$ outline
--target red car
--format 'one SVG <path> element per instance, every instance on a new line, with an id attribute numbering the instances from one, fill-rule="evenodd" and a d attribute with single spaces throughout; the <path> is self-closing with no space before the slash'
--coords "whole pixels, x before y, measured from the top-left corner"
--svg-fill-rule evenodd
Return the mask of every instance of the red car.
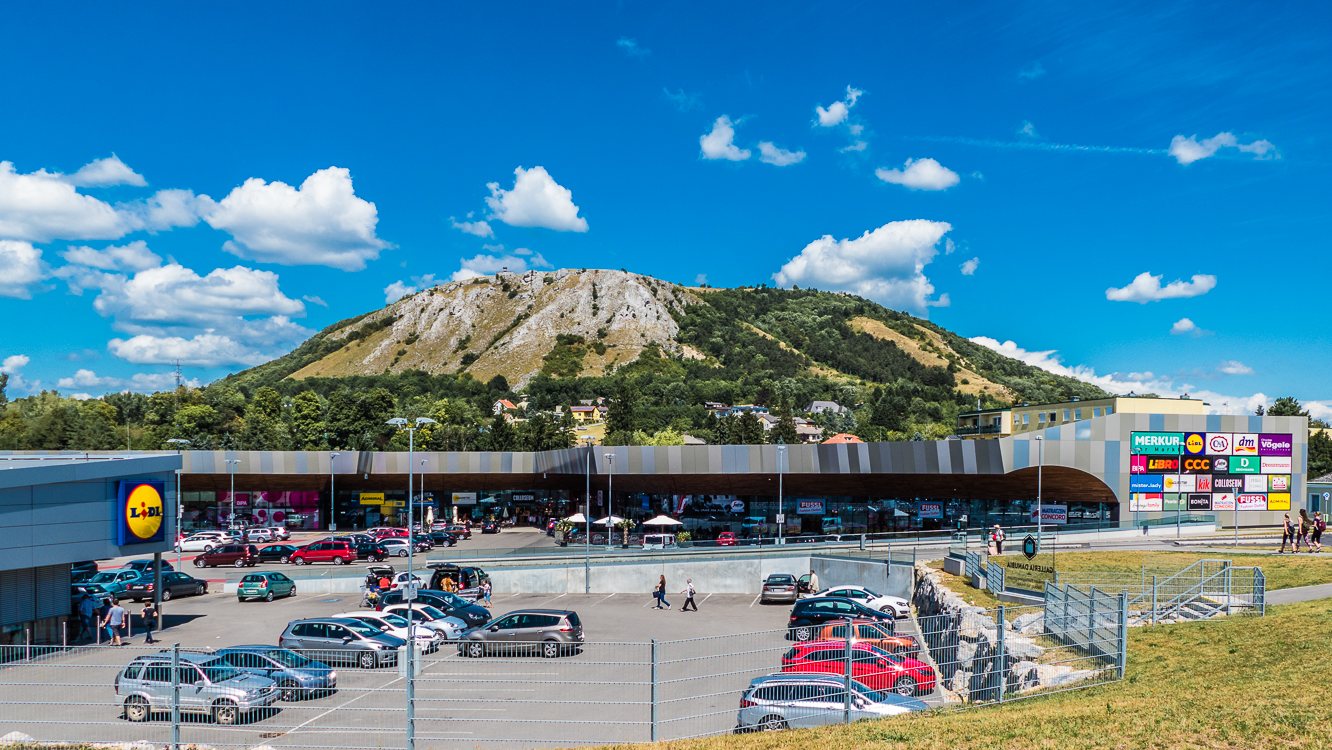
<path id="1" fill-rule="evenodd" d="M 369 531 L 369 535 L 378 540 L 386 538 L 407 538 L 409 535 L 406 528 L 378 527 Z"/>
<path id="2" fill-rule="evenodd" d="M 719 547 L 720 546 L 736 546 L 736 536 L 734 532 L 728 532 L 721 532 L 716 540 Z"/>
<path id="3" fill-rule="evenodd" d="M 336 565 L 354 563 L 357 559 L 357 551 L 355 546 L 348 542 L 330 541 L 321 541 L 304 546 L 291 553 L 291 563 L 298 565 L 304 565 L 317 562 L 331 562 Z"/>
<path id="4" fill-rule="evenodd" d="M 924 662 L 905 656 L 889 654 L 865 643 L 852 642 L 852 678 L 877 691 L 892 691 L 904 696 L 926 694 L 934 690 L 936 679 L 933 669 Z M 813 641 L 795 646 L 784 655 L 782 661 L 782 672 L 805 672 L 844 675 L 846 656 L 845 641 Z"/>

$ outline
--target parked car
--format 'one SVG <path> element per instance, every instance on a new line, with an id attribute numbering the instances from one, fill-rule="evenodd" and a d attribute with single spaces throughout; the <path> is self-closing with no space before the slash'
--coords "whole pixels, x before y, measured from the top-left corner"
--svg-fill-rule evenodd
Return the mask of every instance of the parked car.
<path id="1" fill-rule="evenodd" d="M 207 532 L 197 532 L 179 540 L 174 547 L 175 551 L 180 552 L 210 551 L 214 548 L 230 542 L 231 539 L 219 532 L 205 531 Z"/>
<path id="2" fill-rule="evenodd" d="M 289 540 L 291 535 L 290 530 L 283 526 L 270 526 L 269 528 L 271 539 L 281 541 Z"/>
<path id="3" fill-rule="evenodd" d="M 892 691 L 904 696 L 913 696 L 933 691 L 936 680 L 935 672 L 927 663 L 908 657 L 889 654 L 863 642 L 851 644 L 851 677 L 872 689 L 880 691 Z M 838 641 L 815 641 L 795 645 L 782 658 L 782 672 L 810 672 L 841 675 L 846 675 L 846 644 Z"/>
<path id="4" fill-rule="evenodd" d="M 547 658 L 576 653 L 583 640 L 583 628 L 576 612 L 563 610 L 531 609 L 508 613 L 496 619 L 487 626 L 467 631 L 458 644 L 459 654 L 477 658 L 493 653 L 538 654 Z"/>
<path id="5" fill-rule="evenodd" d="M 285 564 L 290 562 L 292 554 L 298 549 L 296 546 L 288 544 L 270 544 L 258 549 L 259 562 L 277 562 Z"/>
<path id="6" fill-rule="evenodd" d="M 99 586 L 117 599 L 124 598 L 128 585 L 139 578 L 141 572 L 133 570 L 122 569 L 111 571 L 103 571 L 88 579 L 87 583 Z"/>
<path id="7" fill-rule="evenodd" d="M 121 570 L 133 570 L 141 573 L 153 571 L 153 558 L 147 558 L 132 561 L 122 566 Z M 162 571 L 170 571 L 175 569 L 169 561 L 163 559 L 161 565 Z"/>
<path id="8" fill-rule="evenodd" d="M 891 654 L 913 655 L 919 653 L 920 645 L 914 636 L 903 634 L 895 634 L 880 622 L 860 620 L 853 620 L 852 644 L 862 642 Z M 830 622 L 821 627 L 815 638 L 821 640 L 845 641 L 847 634 L 847 627 L 845 623 Z"/>
<path id="9" fill-rule="evenodd" d="M 468 628 L 467 623 L 456 617 L 449 616 L 441 610 L 428 604 L 414 603 L 410 605 L 413 623 L 419 622 L 423 625 L 439 631 L 444 639 L 451 641 L 459 639 Z M 405 618 L 409 606 L 406 602 L 385 606 L 381 612 L 388 614 L 395 614 Z"/>
<path id="10" fill-rule="evenodd" d="M 910 616 L 910 605 L 904 598 L 882 595 L 864 587 L 851 585 L 843 585 L 830 588 L 810 595 L 814 597 L 832 597 L 848 599 L 868 608 L 891 614 L 898 618 L 906 618 Z"/>
<path id="11" fill-rule="evenodd" d="M 644 534 L 642 538 L 642 549 L 649 550 L 656 550 L 677 549 L 678 545 L 673 534 Z"/>
<path id="12" fill-rule="evenodd" d="M 98 584 L 82 583 L 71 585 L 71 615 L 77 615 L 77 606 L 85 592 L 93 598 L 94 604 L 98 607 L 114 598 L 111 593 Z"/>
<path id="13" fill-rule="evenodd" d="M 450 547 L 457 545 L 457 538 L 446 531 L 441 530 L 432 532 L 427 536 L 435 546 Z"/>
<path id="14" fill-rule="evenodd" d="M 501 528 L 499 524 L 495 522 L 487 522 L 481 525 L 481 534 L 497 534 L 501 532 Z"/>
<path id="15" fill-rule="evenodd" d="M 845 679 L 808 674 L 779 673 L 754 679 L 742 694 L 736 732 L 772 731 L 790 728 L 803 728 L 843 723 L 845 707 Z M 874 690 L 853 678 L 851 682 L 852 699 L 850 719 L 854 721 L 898 715 L 912 711 L 925 711 L 929 707 L 920 700 Z"/>
<path id="16" fill-rule="evenodd" d="M 728 532 L 720 532 L 716 541 L 718 546 L 735 546 L 737 542 L 736 534 L 733 532 L 726 531 Z"/>
<path id="17" fill-rule="evenodd" d="M 271 529 L 267 527 L 252 527 L 244 530 L 243 535 L 244 539 L 248 542 L 264 542 L 273 541 L 274 538 Z"/>
<path id="18" fill-rule="evenodd" d="M 446 527 L 445 530 L 452 534 L 459 539 L 467 540 L 471 538 L 471 529 L 465 525 L 459 524 L 454 524 Z"/>
<path id="19" fill-rule="evenodd" d="M 838 598 L 815 597 L 798 601 L 792 609 L 788 625 L 788 638 L 798 641 L 808 641 L 814 638 L 820 625 L 833 620 L 865 619 L 889 623 L 888 627 L 894 631 L 895 615 L 870 609 L 850 600 Z"/>
<path id="20" fill-rule="evenodd" d="M 199 579 L 194 578 L 185 573 L 172 571 L 162 573 L 162 580 L 163 589 L 161 593 L 161 601 L 168 601 L 176 596 L 197 595 L 207 594 L 207 582 Z M 132 581 L 126 587 L 125 595 L 137 602 L 153 598 L 155 582 L 153 574 L 144 574 Z"/>
<path id="21" fill-rule="evenodd" d="M 199 568 L 215 567 L 221 565 L 228 565 L 236 567 L 250 567 L 256 565 L 260 560 L 259 550 L 255 545 L 241 544 L 230 544 L 221 546 L 197 556 L 193 560 L 193 564 Z"/>
<path id="22" fill-rule="evenodd" d="M 280 572 L 271 572 L 253 573 L 245 575 L 241 580 L 237 589 L 237 599 L 242 602 L 249 598 L 262 599 L 270 602 L 279 597 L 296 596 L 296 582 Z"/>
<path id="23" fill-rule="evenodd" d="M 355 548 L 358 558 L 364 559 L 370 562 L 381 562 L 387 559 L 391 554 L 389 549 L 382 544 L 368 537 L 359 539 L 356 543 Z"/>
<path id="24" fill-rule="evenodd" d="M 768 576 L 763 583 L 760 595 L 760 603 L 777 602 L 796 602 L 799 597 L 797 589 L 797 578 L 790 574 L 779 574 L 775 573 Z"/>
<path id="25" fill-rule="evenodd" d="M 359 621 L 340 618 L 315 618 L 294 621 L 288 624 L 279 638 L 279 646 L 328 663 L 339 661 L 369 669 L 397 664 L 397 649 L 405 645 L 405 641 Z"/>
<path id="26" fill-rule="evenodd" d="M 277 701 L 282 695 L 274 680 L 236 669 L 214 653 L 180 652 L 179 659 L 178 684 L 184 685 L 179 691 L 181 713 L 209 715 L 215 723 L 227 725 L 235 724 Z M 116 694 L 122 703 L 125 720 L 135 722 L 147 721 L 154 712 L 170 711 L 173 703 L 172 656 L 166 651 L 154 655 L 138 657 L 116 676 L 114 685 Z"/>
<path id="27" fill-rule="evenodd" d="M 379 544 L 386 552 L 388 556 L 393 556 L 405 558 L 409 556 L 409 549 L 410 543 L 407 538 L 391 537 L 385 537 L 380 540 Z"/>
<path id="28" fill-rule="evenodd" d="M 357 561 L 357 553 L 355 547 L 348 542 L 324 541 L 310 544 L 300 548 L 291 555 L 292 564 L 301 565 L 322 562 L 330 562 L 336 565 L 349 564 Z"/>
<path id="29" fill-rule="evenodd" d="M 431 532 L 443 531 L 447 531 L 449 524 L 443 521 L 434 521 L 431 525 Z"/>
<path id="30" fill-rule="evenodd" d="M 406 641 L 408 630 L 408 622 L 406 618 L 393 613 L 356 611 L 335 614 L 330 617 L 357 620 Z M 438 630 L 424 625 L 414 612 L 411 629 L 419 648 L 425 653 L 433 653 L 438 650 L 444 637 Z"/>
<path id="31" fill-rule="evenodd" d="M 405 527 L 377 527 L 369 530 L 369 535 L 377 539 L 390 538 L 405 538 L 409 536 L 408 531 Z"/>
<path id="32" fill-rule="evenodd" d="M 433 606 L 450 616 L 461 620 L 470 628 L 480 627 L 490 621 L 492 617 L 490 610 L 451 593 L 426 589 L 417 592 L 416 602 Z M 404 602 L 402 591 L 392 591 L 380 597 L 376 610 L 383 611 L 386 607 Z"/>
<path id="33" fill-rule="evenodd" d="M 434 590 L 442 590 L 444 578 L 452 579 L 453 585 L 453 591 L 464 599 L 475 600 L 483 583 L 489 581 L 490 577 L 483 569 L 472 566 L 461 566 L 451 563 L 430 563 L 427 567 L 433 571 L 428 588 Z"/>
<path id="34" fill-rule="evenodd" d="M 90 579 L 99 572 L 98 564 L 94 561 L 75 562 L 71 566 L 71 583 L 75 584 L 84 582 Z"/>
<path id="35" fill-rule="evenodd" d="M 217 655 L 232 667 L 275 681 L 281 693 L 281 700 L 289 702 L 328 695 L 336 692 L 337 674 L 332 668 L 321 662 L 309 659 L 291 650 L 265 645 L 246 645 L 218 650 Z"/>

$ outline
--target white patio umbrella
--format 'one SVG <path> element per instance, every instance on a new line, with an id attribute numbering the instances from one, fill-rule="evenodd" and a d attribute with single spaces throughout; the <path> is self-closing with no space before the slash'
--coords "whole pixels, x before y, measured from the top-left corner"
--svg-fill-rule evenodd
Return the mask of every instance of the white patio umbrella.
<path id="1" fill-rule="evenodd" d="M 587 523 L 587 518 L 580 512 L 564 519 L 565 522 L 575 523 L 576 524 Z"/>
<path id="2" fill-rule="evenodd" d="M 642 523 L 646 526 L 649 525 L 683 525 L 683 522 L 677 520 L 663 514 Z"/>
<path id="3" fill-rule="evenodd" d="M 608 520 L 612 524 L 617 524 L 622 522 L 626 519 L 612 515 L 608 517 L 600 519 L 594 522 L 597 525 L 607 525 Z"/>

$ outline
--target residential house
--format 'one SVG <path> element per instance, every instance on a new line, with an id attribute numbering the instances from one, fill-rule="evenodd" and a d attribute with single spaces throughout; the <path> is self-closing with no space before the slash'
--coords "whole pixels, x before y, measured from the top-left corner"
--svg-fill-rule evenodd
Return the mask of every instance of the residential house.
<path id="1" fill-rule="evenodd" d="M 508 400 L 504 399 L 499 399 L 493 405 L 492 412 L 495 416 L 505 412 L 518 409 L 516 405 Z"/>
<path id="2" fill-rule="evenodd" d="M 845 433 L 839 433 L 823 441 L 823 444 L 855 444 L 862 443 L 865 442 L 853 435 Z"/>
<path id="3" fill-rule="evenodd" d="M 833 401 L 827 401 L 815 400 L 804 411 L 810 414 L 815 414 L 821 412 L 830 412 L 836 414 L 841 414 L 849 412 L 851 410 Z"/>

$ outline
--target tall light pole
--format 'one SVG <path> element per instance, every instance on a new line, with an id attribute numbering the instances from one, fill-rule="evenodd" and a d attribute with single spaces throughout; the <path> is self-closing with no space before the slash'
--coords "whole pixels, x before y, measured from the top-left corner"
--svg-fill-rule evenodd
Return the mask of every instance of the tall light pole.
<path id="1" fill-rule="evenodd" d="M 585 594 L 590 594 L 590 514 L 590 472 L 593 440 L 593 436 L 583 436 L 586 443 L 586 463 L 584 504 L 585 526 Z"/>
<path id="2" fill-rule="evenodd" d="M 407 575 L 403 599 L 407 602 L 406 615 L 408 621 L 407 636 L 407 681 L 406 688 L 407 708 L 407 750 L 415 750 L 414 721 L 415 654 L 416 644 L 413 629 L 413 602 L 416 597 L 416 588 L 413 573 L 414 550 L 416 539 L 412 533 L 413 497 L 414 431 L 427 424 L 437 424 L 435 420 L 425 417 L 416 417 L 414 427 L 409 427 L 409 422 L 403 418 L 395 418 L 388 420 L 387 424 L 395 426 L 409 433 L 409 488 L 407 504 L 408 514 L 408 554 Z"/>
<path id="3" fill-rule="evenodd" d="M 230 490 L 229 494 L 230 510 L 227 527 L 230 531 L 235 523 L 234 470 L 236 466 L 240 463 L 239 459 L 228 459 L 225 461 L 228 466 L 228 470 L 230 481 Z"/>
<path id="4" fill-rule="evenodd" d="M 784 514 L 783 471 L 783 465 L 786 452 L 786 447 L 783 441 L 779 437 L 779 442 L 776 448 L 779 478 L 778 516 L 782 519 L 778 526 L 778 544 L 784 544 L 784 529 L 786 522 Z"/>
<path id="5" fill-rule="evenodd" d="M 183 506 L 181 484 L 181 468 L 175 471 L 176 477 L 176 540 L 175 544 L 177 555 L 176 571 L 182 570 L 181 559 L 181 526 L 183 518 Z M 155 564 L 154 606 L 158 614 L 156 625 L 160 633 L 163 615 L 161 609 L 161 564 Z M 182 447 L 190 444 L 190 440 L 178 438 L 166 440 L 168 444 L 175 444 L 179 456 L 182 451 Z"/>
<path id="6" fill-rule="evenodd" d="M 607 508 L 607 515 L 606 519 L 608 531 L 608 551 L 613 550 L 613 515 L 612 511 L 613 507 L 613 465 L 615 453 L 605 453 L 604 456 L 608 463 L 608 485 Z"/>
<path id="7" fill-rule="evenodd" d="M 330 531 L 336 531 L 336 497 L 335 486 L 334 461 L 340 454 L 336 452 L 330 452 Z"/>
<path id="8" fill-rule="evenodd" d="M 1038 523 L 1037 546 L 1038 552 L 1041 546 L 1043 525 L 1042 521 L 1043 515 L 1042 484 L 1043 462 L 1043 450 L 1044 438 L 1040 434 L 1034 437 L 1038 443 L 1038 482 L 1037 505 L 1037 519 Z"/>

